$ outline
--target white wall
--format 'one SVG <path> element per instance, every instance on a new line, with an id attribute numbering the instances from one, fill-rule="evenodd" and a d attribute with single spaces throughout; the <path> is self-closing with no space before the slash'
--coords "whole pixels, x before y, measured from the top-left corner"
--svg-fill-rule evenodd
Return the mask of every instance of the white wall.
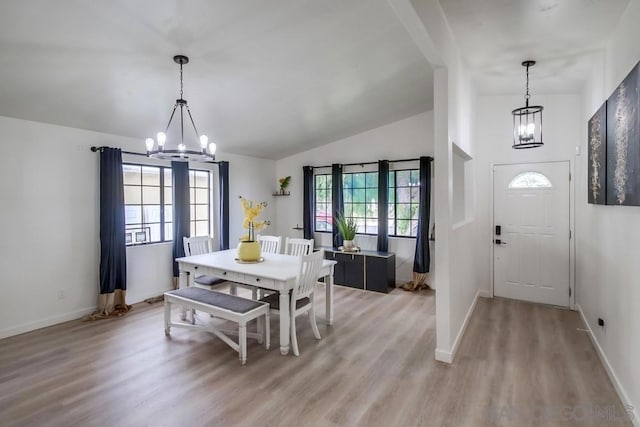
<path id="1" fill-rule="evenodd" d="M 277 161 L 276 168 L 276 177 L 292 176 L 290 187 L 291 197 L 273 197 L 277 220 L 274 232 L 281 236 L 302 237 L 302 231 L 291 230 L 297 225 L 302 227 L 302 208 L 303 204 L 302 185 L 302 167 L 307 165 L 314 166 L 322 166 L 334 163 L 346 163 L 367 162 L 387 159 L 391 160 L 433 155 L 433 112 L 426 112 L 377 128 Z M 416 239 L 398 238 L 389 239 L 389 251 L 396 253 L 396 278 L 398 285 L 406 282 L 411 279 Z M 375 250 L 377 240 L 375 236 L 358 235 L 357 239 L 358 245 L 364 249 Z M 315 233 L 314 237 L 320 246 L 332 246 L 331 233 Z M 418 162 L 390 165 L 394 168 L 418 167 Z M 272 182 L 272 190 L 277 191 L 277 179 Z M 358 166 L 346 171 L 363 170 Z M 427 282 L 434 284 L 430 275 Z"/>
<path id="2" fill-rule="evenodd" d="M 624 400 L 635 408 L 636 419 L 640 419 L 640 371 L 638 364 L 640 357 L 640 265 L 640 207 L 589 205 L 587 201 L 587 142 L 586 127 L 587 121 L 640 59 L 640 25 L 640 0 L 632 0 L 629 6 L 607 46 L 602 62 L 595 63 L 593 75 L 589 84 L 585 87 L 583 115 L 581 119 L 581 144 L 583 155 L 580 160 L 581 174 L 576 193 L 577 219 L 577 300 L 618 382 L 618 389 Z M 605 328 L 597 325 L 597 317 L 605 319 Z"/>
<path id="3" fill-rule="evenodd" d="M 493 235 L 491 227 L 491 190 L 492 186 L 491 175 L 491 164 L 531 163 L 553 161 L 570 161 L 573 170 L 575 158 L 575 149 L 582 141 L 581 130 L 583 126 L 581 111 L 582 107 L 582 99 L 579 94 L 555 95 L 535 94 L 533 98 L 536 104 L 544 106 L 543 117 L 543 128 L 544 146 L 535 149 L 517 150 L 511 148 L 513 140 L 511 110 L 522 106 L 523 100 L 522 95 L 504 96 L 477 96 L 477 117 L 475 122 L 476 148 L 477 212 L 477 249 L 478 275 L 477 279 L 479 287 L 487 292 L 491 291 L 490 274 L 490 266 L 492 262 L 490 251 Z"/>
<path id="4" fill-rule="evenodd" d="M 455 223 L 453 216 L 453 143 L 457 145 L 466 156 L 470 157 L 468 171 L 475 171 L 475 154 L 474 139 L 470 137 L 472 127 L 475 95 L 455 41 L 438 0 L 390 0 L 390 2 L 427 59 L 435 66 L 434 99 L 435 202 L 436 246 L 436 281 L 438 288 L 436 295 L 436 315 L 437 337 L 436 359 L 447 362 L 452 361 L 473 309 L 478 290 L 476 278 L 476 262 L 473 246 L 468 243 L 475 241 L 475 216 L 476 190 L 475 181 L 472 177 L 465 186 L 470 193 L 465 199 L 467 218 L 463 223 Z M 420 22 L 423 28 L 417 28 L 416 21 Z M 408 3 L 414 11 L 408 10 Z"/>
<path id="5" fill-rule="evenodd" d="M 132 151 L 142 151 L 142 140 L 40 123 L 0 117 L 0 146 L 4 154 L 0 159 L 0 268 L 2 272 L 0 279 L 0 338 L 80 317 L 94 310 L 99 292 L 98 276 L 99 254 L 99 156 L 88 149 L 93 145 L 106 145 Z M 153 244 L 142 247 L 127 248 L 128 276 L 127 302 L 135 303 L 171 288 L 171 244 Z M 231 225 L 231 245 L 240 236 L 240 208 L 233 198 L 240 194 L 266 200 L 275 172 L 275 161 L 221 154 L 218 159 L 230 161 Z M 146 161 L 143 157 L 126 157 L 137 162 Z M 64 298 L 58 298 L 62 290 Z"/>

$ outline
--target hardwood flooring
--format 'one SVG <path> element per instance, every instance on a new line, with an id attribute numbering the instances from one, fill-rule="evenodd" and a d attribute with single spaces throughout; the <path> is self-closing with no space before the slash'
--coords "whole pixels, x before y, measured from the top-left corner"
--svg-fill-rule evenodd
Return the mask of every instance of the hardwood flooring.
<path id="1" fill-rule="evenodd" d="M 171 338 L 164 338 L 162 304 L 138 304 L 129 315 L 119 319 L 90 322 L 73 321 L 0 341 L 0 426 L 352 426 L 446 426 L 631 425 L 592 346 L 577 313 L 531 304 L 499 299 L 480 299 L 453 365 L 435 362 L 435 295 L 431 290 L 415 294 L 396 290 L 387 296 L 336 286 L 334 327 L 325 326 L 323 290 L 319 289 L 318 321 L 323 340 L 316 341 L 305 317 L 298 319 L 298 335 L 301 357 L 279 355 L 277 317 L 272 320 L 272 350 L 266 351 L 253 340 L 249 341 L 247 366 L 240 366 L 236 353 L 210 334 L 174 328 Z M 200 314 L 200 321 L 213 321 Z"/>

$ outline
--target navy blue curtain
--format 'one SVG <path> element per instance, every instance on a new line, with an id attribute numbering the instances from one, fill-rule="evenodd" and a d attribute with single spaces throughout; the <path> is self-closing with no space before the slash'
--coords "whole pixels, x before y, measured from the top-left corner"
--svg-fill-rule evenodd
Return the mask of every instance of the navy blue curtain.
<path id="1" fill-rule="evenodd" d="M 190 210 L 189 177 L 189 166 L 187 162 L 173 161 L 171 163 L 173 184 L 173 256 L 174 260 L 173 265 L 173 273 L 174 277 L 179 277 L 179 271 L 178 265 L 175 259 L 185 256 L 184 250 L 183 237 L 190 237 Z"/>
<path id="2" fill-rule="evenodd" d="M 332 164 L 332 213 L 333 217 L 332 226 L 332 230 L 333 244 L 337 247 L 342 246 L 343 242 L 343 237 L 339 234 L 338 229 L 335 223 L 338 216 L 342 215 L 344 210 L 343 191 L 343 186 L 342 165 L 338 164 Z"/>
<path id="3" fill-rule="evenodd" d="M 99 270 L 100 288 L 100 294 L 111 294 L 118 290 L 126 291 L 126 253 L 125 230 L 125 215 L 122 158 L 120 149 L 104 147 L 100 151 L 100 266 Z"/>
<path id="4" fill-rule="evenodd" d="M 419 211 L 416 245 L 414 260 L 413 271 L 417 273 L 425 273 L 429 272 L 430 262 L 430 258 L 428 234 L 429 230 L 430 206 L 431 180 L 431 157 L 420 157 L 420 164 L 419 168 L 420 174 L 420 188 Z"/>
<path id="5" fill-rule="evenodd" d="M 220 221 L 219 240 L 220 250 L 224 250 L 229 249 L 229 162 L 225 161 L 221 161 L 218 163 L 219 169 L 219 181 L 220 203 Z"/>
<path id="6" fill-rule="evenodd" d="M 378 225 L 377 250 L 381 252 L 388 252 L 388 233 L 389 191 L 389 161 L 385 160 L 378 161 Z"/>
<path id="7" fill-rule="evenodd" d="M 314 235 L 313 230 L 315 211 L 314 175 L 314 169 L 310 166 L 304 166 L 303 169 L 303 233 L 304 239 L 312 239 Z"/>

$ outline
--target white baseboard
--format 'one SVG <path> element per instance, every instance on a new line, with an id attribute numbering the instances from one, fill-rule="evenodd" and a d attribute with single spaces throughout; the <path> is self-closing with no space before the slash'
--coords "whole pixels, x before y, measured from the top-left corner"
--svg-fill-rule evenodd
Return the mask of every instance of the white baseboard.
<path id="1" fill-rule="evenodd" d="M 45 318 L 0 330 L 0 339 L 6 338 L 57 324 L 78 319 L 95 311 L 97 307 L 94 306 L 66 313 Z"/>
<path id="2" fill-rule="evenodd" d="M 479 290 L 478 292 L 478 296 L 480 297 L 487 298 L 493 298 L 493 296 L 489 290 Z"/>
<path id="3" fill-rule="evenodd" d="M 466 315 L 463 323 L 461 327 L 455 340 L 451 350 L 447 350 L 441 349 L 436 348 L 435 353 L 435 359 L 442 362 L 449 363 L 449 364 L 453 363 L 454 358 L 463 336 L 468 326 L 469 322 L 477 304 L 477 302 L 480 297 L 484 297 L 487 291 L 483 290 L 478 290 L 470 307 Z"/>
<path id="4" fill-rule="evenodd" d="M 597 339 L 580 305 L 576 304 L 577 309 L 580 314 L 588 332 L 588 334 L 605 369 L 623 405 L 627 408 L 629 408 L 633 416 L 632 420 L 633 426 L 640 427 L 640 415 L 639 408 L 635 408 L 632 404 L 622 384 L 619 380 L 603 349 Z"/>

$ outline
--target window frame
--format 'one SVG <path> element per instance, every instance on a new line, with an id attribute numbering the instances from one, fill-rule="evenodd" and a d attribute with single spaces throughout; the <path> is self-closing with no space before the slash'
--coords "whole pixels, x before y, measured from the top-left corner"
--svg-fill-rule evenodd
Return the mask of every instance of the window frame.
<path id="1" fill-rule="evenodd" d="M 196 220 L 196 210 L 197 206 L 201 206 L 205 204 L 195 202 L 197 189 L 203 189 L 205 188 L 196 186 L 196 172 L 207 172 L 207 200 L 206 204 L 207 208 L 207 225 L 208 231 L 207 236 L 211 237 L 212 224 L 211 211 L 211 195 L 212 191 L 211 184 L 211 171 L 207 169 L 199 169 L 195 168 L 193 169 L 189 168 L 189 173 L 194 172 L 194 177 L 193 182 L 194 186 L 189 185 L 190 196 L 193 188 L 194 200 L 190 200 L 190 211 L 193 205 L 194 218 L 192 219 L 190 214 L 190 234 L 193 234 L 192 238 L 198 235 L 195 233 L 196 227 L 198 222 L 204 222 L 204 220 Z M 194 233 L 191 233 L 191 225 L 194 224 Z"/>
<path id="2" fill-rule="evenodd" d="M 369 190 L 375 190 L 376 199 L 378 195 L 378 184 L 379 170 L 373 171 L 349 172 L 343 172 L 342 176 L 343 180 L 343 200 L 348 188 L 352 193 L 351 197 L 353 201 L 353 190 L 363 190 L 365 193 L 365 202 L 343 202 L 345 209 L 347 204 L 356 205 L 365 205 L 365 217 L 357 217 L 344 215 L 345 218 L 351 218 L 364 219 L 365 227 L 365 232 L 357 232 L 356 235 L 377 236 L 379 233 L 367 233 L 366 230 L 367 219 L 375 219 L 377 225 L 378 217 L 373 218 L 368 217 L 366 213 L 369 202 L 366 201 L 366 195 Z M 357 175 L 362 173 L 364 176 L 364 187 L 355 187 L 345 188 L 345 175 Z M 367 174 L 376 174 L 375 187 L 367 187 Z M 376 202 L 378 211 L 380 208 L 380 201 Z"/>
<path id="3" fill-rule="evenodd" d="M 330 180 L 332 185 L 332 173 L 325 173 L 323 174 L 314 174 L 314 218 L 314 222 L 313 226 L 314 232 L 319 233 L 332 233 L 332 230 L 318 230 L 317 227 L 318 219 L 316 206 L 318 205 L 317 196 L 316 178 L 320 176 L 324 176 L 326 180 Z M 322 202 L 326 207 L 331 206 L 330 212 L 328 212 L 331 216 L 332 220 L 331 227 L 333 227 L 333 222 L 332 213 L 333 211 L 332 200 Z M 329 191 L 327 187 L 324 191 Z M 331 193 L 328 195 L 331 196 Z"/>
<path id="4" fill-rule="evenodd" d="M 130 204 L 124 203 L 124 206 L 140 206 L 143 217 L 144 198 L 142 188 L 147 187 L 158 188 L 160 193 L 160 222 L 147 223 L 143 222 L 134 224 L 140 227 L 135 227 L 130 224 L 126 224 L 126 214 L 125 217 L 125 247 L 134 247 L 154 244 L 158 244 L 172 242 L 174 239 L 166 240 L 165 231 L 165 197 L 164 193 L 165 185 L 164 186 L 165 169 L 171 169 L 170 167 L 132 162 L 123 162 L 123 191 L 126 186 L 135 187 L 139 187 L 141 194 L 141 202 L 138 204 Z M 142 168 L 155 168 L 159 169 L 159 186 L 144 185 L 142 173 L 140 177 L 140 184 L 128 184 L 124 183 L 124 166 L 131 166 L 140 167 L 142 172 Z M 155 225 L 160 224 L 160 241 L 155 241 L 135 242 L 135 239 L 132 239 L 132 243 L 126 243 L 126 233 L 131 230 L 145 229 L 147 225 Z M 151 232 L 149 236 L 151 239 Z"/>
<path id="5" fill-rule="evenodd" d="M 170 224 L 174 225 L 174 219 L 172 214 L 171 221 L 166 221 L 165 210 L 169 207 L 173 210 L 173 196 L 170 204 L 165 203 L 165 190 L 168 188 L 173 188 L 173 183 L 166 184 L 165 179 L 165 171 L 173 172 L 170 166 L 131 162 L 123 162 L 123 189 L 128 186 L 140 188 L 141 194 L 141 203 L 137 204 L 129 204 L 125 203 L 125 206 L 139 206 L 143 213 L 144 199 L 142 193 L 142 188 L 144 188 L 142 173 L 140 179 L 140 184 L 128 184 L 124 183 L 124 167 L 129 166 L 144 168 L 155 168 L 159 169 L 159 186 L 147 185 L 145 187 L 159 188 L 160 194 L 160 221 L 149 223 L 136 223 L 139 227 L 133 225 L 127 224 L 125 215 L 125 243 L 126 247 L 135 247 L 156 244 L 163 244 L 173 242 L 173 237 L 166 236 L 166 225 Z M 134 230 L 145 229 L 148 224 L 154 225 L 159 223 L 160 227 L 160 240 L 156 241 L 149 241 L 137 243 L 133 237 L 132 243 L 126 243 L 126 233 Z M 208 236 L 211 236 L 212 224 L 212 194 L 211 175 L 212 171 L 207 169 L 189 168 L 189 172 L 207 172 L 207 212 Z M 195 186 L 195 173 L 194 175 L 194 186 L 189 185 L 189 191 L 194 190 L 194 197 L 196 189 L 202 189 L 204 188 Z M 193 205 L 195 217 L 195 206 L 204 204 L 192 202 L 190 196 L 190 210 Z M 192 219 L 190 214 L 190 229 L 192 223 L 205 220 L 198 220 Z"/>
<path id="6" fill-rule="evenodd" d="M 416 188 L 420 189 L 420 183 L 419 178 L 417 186 L 405 186 L 397 187 L 397 179 L 396 172 L 415 172 L 419 173 L 419 168 L 406 168 L 402 169 L 389 170 L 389 178 L 393 173 L 393 187 L 388 182 L 389 194 L 390 197 L 393 190 L 393 204 L 389 199 L 388 208 L 393 208 L 393 219 L 389 218 L 390 222 L 392 219 L 394 224 L 393 229 L 397 232 L 398 227 L 397 223 L 398 219 L 397 214 L 398 209 L 397 208 L 398 204 L 397 191 L 398 188 Z M 389 231 L 388 236 L 394 238 L 417 239 L 417 230 L 415 235 L 403 235 L 393 234 Z M 409 201 L 409 206 L 415 205 L 419 208 L 419 201 L 416 203 Z M 400 220 L 414 221 L 413 218 L 400 218 Z M 414 220 L 418 222 L 418 219 Z"/>

